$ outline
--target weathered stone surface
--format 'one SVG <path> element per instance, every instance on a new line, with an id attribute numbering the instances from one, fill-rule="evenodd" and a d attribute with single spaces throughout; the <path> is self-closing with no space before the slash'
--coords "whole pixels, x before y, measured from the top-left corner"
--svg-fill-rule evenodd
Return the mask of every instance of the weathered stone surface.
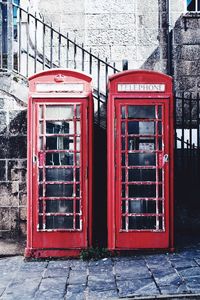
<path id="1" fill-rule="evenodd" d="M 66 277 L 67 278 L 69 274 L 69 268 L 48 268 L 45 272 L 43 277 L 46 278 L 62 277 Z"/>
<path id="2" fill-rule="evenodd" d="M 136 280 L 117 281 L 117 287 L 119 291 L 119 296 L 121 297 L 125 297 L 136 296 L 149 295 L 147 294 L 154 295 L 158 295 L 159 293 L 159 292 L 154 282 L 153 283 L 151 279 L 134 279 Z"/>
<path id="3" fill-rule="evenodd" d="M 86 284 L 87 280 L 87 274 L 85 270 L 83 271 L 79 270 L 79 271 L 77 270 L 75 271 L 71 271 L 69 276 L 68 283 L 69 285 L 80 284 Z"/>

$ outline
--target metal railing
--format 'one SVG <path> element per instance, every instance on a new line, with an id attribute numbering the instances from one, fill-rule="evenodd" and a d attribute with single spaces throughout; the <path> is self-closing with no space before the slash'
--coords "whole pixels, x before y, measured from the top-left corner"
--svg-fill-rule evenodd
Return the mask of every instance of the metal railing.
<path id="1" fill-rule="evenodd" d="M 26 77 L 38 72 L 52 68 L 70 68 L 85 72 L 91 75 L 93 79 L 95 106 L 95 119 L 99 124 L 102 120 L 102 126 L 105 127 L 105 117 L 104 115 L 105 109 L 104 105 L 107 97 L 107 86 L 108 76 L 120 71 L 115 68 L 115 63 L 111 64 L 108 62 L 108 58 L 102 59 L 99 56 L 92 53 L 91 49 L 85 49 L 83 44 L 78 44 L 75 39 L 71 40 L 68 35 L 64 35 L 60 31 L 53 28 L 51 24 L 45 23 L 44 19 L 38 18 L 36 14 L 33 14 L 17 5 L 11 2 L 13 0 L 8 0 L 1 3 L 1 26 L 0 31 L 2 35 L 0 49 L 0 69 L 5 70 L 14 71 Z"/>

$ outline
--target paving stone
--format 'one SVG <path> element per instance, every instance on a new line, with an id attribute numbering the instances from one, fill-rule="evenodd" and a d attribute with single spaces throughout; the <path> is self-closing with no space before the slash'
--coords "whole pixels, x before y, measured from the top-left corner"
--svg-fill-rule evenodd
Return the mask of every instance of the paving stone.
<path id="1" fill-rule="evenodd" d="M 197 277 L 189 277 L 185 278 L 185 280 L 187 287 L 192 288 L 200 289 L 200 276 L 195 276 Z"/>
<path id="2" fill-rule="evenodd" d="M 101 291 L 105 291 L 112 290 L 116 289 L 116 285 L 115 281 L 88 281 L 88 284 L 89 290 L 94 291 L 96 290 Z"/>
<path id="3" fill-rule="evenodd" d="M 162 294 L 164 295 L 169 294 L 181 294 L 188 293 L 191 291 L 187 288 L 186 284 L 182 284 L 178 286 L 174 285 L 171 285 L 159 286 L 161 293 Z"/>
<path id="4" fill-rule="evenodd" d="M 103 273 L 107 272 L 108 274 L 108 272 L 112 273 L 113 267 L 113 263 L 111 259 L 105 259 L 107 260 L 93 261 L 89 262 L 88 266 L 89 272 L 90 273 Z"/>
<path id="5" fill-rule="evenodd" d="M 79 293 L 84 292 L 86 288 L 86 284 L 81 284 L 83 285 L 68 285 L 67 288 L 67 292 L 74 293 Z"/>
<path id="6" fill-rule="evenodd" d="M 182 279 L 175 273 L 171 274 L 169 274 L 165 276 L 161 277 L 155 278 L 155 280 L 159 287 L 160 286 L 167 285 L 171 285 L 180 286 L 178 285 L 182 284 Z"/>
<path id="7" fill-rule="evenodd" d="M 17 299 L 21 296 L 28 299 L 33 299 L 36 292 L 40 283 L 40 279 L 37 279 L 34 278 L 30 279 L 16 279 L 12 282 L 10 284 L 3 294 L 2 299 Z"/>
<path id="8" fill-rule="evenodd" d="M 184 259 L 180 257 L 175 257 L 177 258 L 170 259 L 170 261 L 173 267 L 175 267 L 177 270 L 182 269 L 193 267 L 196 267 L 197 265 L 197 263 L 192 259 Z"/>
<path id="9" fill-rule="evenodd" d="M 76 270 L 85 270 L 88 266 L 88 261 L 77 260 L 73 260 L 71 263 L 71 269 L 75 271 Z"/>
<path id="10" fill-rule="evenodd" d="M 39 289 L 35 295 L 35 299 L 57 299 L 62 299 L 64 296 L 66 285 L 66 278 L 61 278 L 61 276 L 58 280 L 58 278 L 44 278 L 41 283 L 39 287 Z"/>
<path id="11" fill-rule="evenodd" d="M 96 299 L 105 300 L 113 300 L 118 299 L 117 290 L 101 291 L 91 291 L 90 289 L 87 299 L 90 300 L 95 300 L 93 299 L 98 300 Z"/>
<path id="12" fill-rule="evenodd" d="M 55 268 L 69 268 L 73 262 L 72 260 L 60 260 L 62 261 L 58 260 L 60 261 L 49 261 L 48 265 L 48 269 Z"/>
<path id="13" fill-rule="evenodd" d="M 83 293 L 81 292 L 82 293 L 71 292 L 67 292 L 67 293 L 64 298 L 66 300 L 84 300 L 86 299 Z"/>
<path id="14" fill-rule="evenodd" d="M 66 279 L 69 275 L 69 270 L 71 269 L 67 268 L 50 268 L 46 269 L 46 270 L 43 277 L 46 278 L 61 277 L 65 277 Z"/>
<path id="15" fill-rule="evenodd" d="M 151 269 L 151 274 L 152 272 L 153 277 L 158 279 L 168 275 L 177 274 L 175 270 L 176 269 L 174 269 L 171 267 L 167 268 L 163 268 Z"/>
<path id="16" fill-rule="evenodd" d="M 100 273 L 98 274 L 89 275 L 88 277 L 88 281 L 92 281 L 96 282 L 100 281 L 111 282 L 115 281 L 115 278 L 113 274 L 105 273 Z"/>
<path id="17" fill-rule="evenodd" d="M 122 297 L 140 296 L 145 295 L 156 295 L 160 294 L 154 282 L 150 279 L 134 279 L 136 280 L 118 281 L 117 279 L 117 287 L 119 291 L 119 296 Z"/>
<path id="18" fill-rule="evenodd" d="M 178 272 L 181 276 L 185 278 L 190 277 L 200 276 L 200 267 L 191 267 L 193 268 L 180 269 Z"/>
<path id="19" fill-rule="evenodd" d="M 78 271 L 70 271 L 68 282 L 69 285 L 78 284 L 86 284 L 87 278 L 88 275 L 87 275 L 86 271 L 80 271 L 76 270 Z"/>
<path id="20" fill-rule="evenodd" d="M 118 267 L 116 270 L 116 278 L 119 280 L 135 279 L 136 278 L 140 279 L 141 278 L 150 278 L 152 277 L 147 267 L 141 267 L 136 268 L 130 267 L 127 266 L 126 269 L 121 269 L 121 271 Z"/>

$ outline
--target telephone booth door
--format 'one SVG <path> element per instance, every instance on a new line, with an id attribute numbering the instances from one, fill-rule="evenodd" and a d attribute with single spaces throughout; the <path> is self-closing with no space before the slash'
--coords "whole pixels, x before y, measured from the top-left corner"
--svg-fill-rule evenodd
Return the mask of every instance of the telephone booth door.
<path id="1" fill-rule="evenodd" d="M 91 120 L 88 120 L 88 116 L 92 116 L 91 95 L 77 94 L 71 92 L 68 94 L 54 95 L 42 97 L 39 94 L 35 95 L 31 95 L 29 110 L 29 129 L 32 127 L 29 137 L 29 201 L 28 212 L 29 216 L 28 227 L 28 246 L 26 250 L 26 256 L 38 257 L 57 256 L 73 256 L 79 254 L 80 250 L 86 248 L 90 245 L 89 222 L 89 209 L 91 209 L 91 194 L 89 190 L 89 167 L 91 170 L 91 127 Z M 75 75 L 65 71 L 62 76 L 72 76 L 75 82 Z M 54 71 L 53 75 L 61 71 Z M 51 76 L 52 72 L 47 72 Z"/>
<path id="2" fill-rule="evenodd" d="M 111 100 L 110 107 L 107 112 L 110 113 L 113 105 L 113 111 L 115 115 L 113 132 L 114 158 L 115 164 L 113 170 L 115 177 L 112 194 L 111 190 L 112 186 L 108 184 L 108 199 L 109 249 L 127 249 L 170 248 L 171 242 L 171 227 L 173 223 L 170 216 L 171 211 L 170 178 L 169 172 L 170 168 L 169 157 L 173 160 L 173 156 L 170 141 L 171 128 L 169 124 L 170 120 L 170 102 L 168 96 L 155 94 L 151 98 L 151 93 L 139 95 L 129 93 L 125 95 L 115 94 Z M 109 127 L 108 140 L 110 142 L 111 127 Z M 108 162 L 109 168 L 111 168 L 111 163 Z M 114 229 L 114 238 L 111 229 Z M 109 218 L 113 218 L 112 222 Z M 112 201 L 109 197 L 112 196 Z"/>

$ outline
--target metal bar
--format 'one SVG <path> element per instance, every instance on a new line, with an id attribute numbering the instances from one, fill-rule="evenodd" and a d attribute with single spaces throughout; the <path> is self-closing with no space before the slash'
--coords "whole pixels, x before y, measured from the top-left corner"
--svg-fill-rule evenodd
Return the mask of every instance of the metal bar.
<path id="1" fill-rule="evenodd" d="M 199 129 L 200 125 L 200 108 L 199 110 L 200 100 L 199 93 L 197 93 L 197 147 L 199 151 L 200 147 L 200 127 Z"/>
<path id="2" fill-rule="evenodd" d="M 18 71 L 20 74 L 21 70 L 21 26 L 22 12 L 20 7 L 19 10 L 19 18 L 18 33 Z"/>
<path id="3" fill-rule="evenodd" d="M 74 40 L 74 69 L 76 69 L 76 50 L 77 52 L 76 47 L 76 37 Z"/>
<path id="4" fill-rule="evenodd" d="M 76 149 L 76 137 L 75 135 L 74 137 L 74 160 L 73 173 L 73 197 L 74 195 L 73 204 L 73 228 L 76 229 L 76 168 L 74 168 L 77 164 Z M 74 108 L 73 110 L 74 116 L 73 114 L 73 118 L 74 132 L 76 136 L 76 134 L 77 128 L 76 124 L 77 126 L 76 114 L 77 110 L 76 109 L 76 105 L 74 105 L 73 108 Z"/>
<path id="5" fill-rule="evenodd" d="M 189 134 L 190 148 L 192 144 L 192 93 L 190 94 L 189 107 Z"/>
<path id="6" fill-rule="evenodd" d="M 97 84 L 98 100 L 98 113 L 97 111 L 98 115 L 98 123 L 100 126 L 100 62 L 98 59 L 97 68 Z"/>
<path id="7" fill-rule="evenodd" d="M 34 49 L 35 47 L 34 52 L 34 73 L 36 73 L 37 69 L 37 20 L 35 17 L 35 42 Z M 36 12 L 35 15 L 36 17 Z"/>
<path id="8" fill-rule="evenodd" d="M 105 65 L 105 84 L 106 96 L 106 100 L 107 102 L 108 92 L 107 86 L 108 78 L 108 68 L 107 61 L 108 63 L 108 59 L 106 56 L 105 60 L 106 64 Z"/>
<path id="9" fill-rule="evenodd" d="M 84 71 L 84 64 L 85 56 L 84 45 L 82 42 L 82 71 Z"/>
<path id="10" fill-rule="evenodd" d="M 182 99 L 181 97 L 182 103 L 182 120 L 181 118 L 182 124 L 182 137 L 181 148 L 183 151 L 184 147 L 184 93 L 182 93 Z"/>
<path id="11" fill-rule="evenodd" d="M 46 27 L 44 23 L 43 26 L 43 56 L 42 61 L 43 71 L 45 68 L 45 43 L 46 31 Z"/>
<path id="12" fill-rule="evenodd" d="M 58 65 L 60 69 L 61 63 L 61 41 L 60 28 L 59 29 L 58 44 Z"/>
<path id="13" fill-rule="evenodd" d="M 68 32 L 67 35 L 67 42 L 66 55 L 66 67 L 69 68 L 69 43 Z"/>
<path id="14" fill-rule="evenodd" d="M 70 39 L 69 38 L 67 33 L 67 36 L 64 35 L 58 31 L 52 28 L 52 24 L 50 25 L 46 24 L 45 22 L 40 19 L 39 19 L 32 14 L 25 10 L 26 9 L 21 8 L 21 9 L 24 13 L 29 14 L 30 17 L 36 18 L 38 23 L 44 24 L 46 28 L 48 28 L 53 31 L 54 34 L 60 34 L 62 38 L 67 40 L 71 43 L 74 44 L 74 42 Z M 85 54 L 91 55 L 93 59 L 98 59 L 98 56 L 95 55 L 91 53 L 92 52 L 85 49 L 83 49 L 80 45 L 76 44 L 76 48 L 82 50 L 84 50 Z M 99 58 L 100 62 L 106 65 L 111 69 L 113 69 L 114 73 L 119 72 L 119 70 L 115 68 L 115 62 L 114 65 L 113 63 L 114 67 L 111 65 L 107 63 L 103 60 Z M 18 7 L 20 6 L 14 5 Z"/>
<path id="15" fill-rule="evenodd" d="M 1 3 L 0 10 L 1 10 L 0 13 L 0 68 L 3 69 L 3 7 L 4 3 Z"/>
<path id="16" fill-rule="evenodd" d="M 92 58 L 91 49 L 90 47 L 89 58 L 89 74 L 92 74 Z M 97 59 L 98 59 L 98 58 L 97 57 Z"/>
<path id="17" fill-rule="evenodd" d="M 29 29 L 30 19 L 30 15 L 31 14 L 27 13 L 27 26 L 26 24 L 27 38 L 26 36 L 27 40 L 27 46 L 26 44 L 27 48 L 26 63 L 26 77 L 30 76 L 29 75 Z"/>
<path id="18" fill-rule="evenodd" d="M 7 69 L 11 71 L 12 71 L 14 66 L 13 61 L 13 33 L 14 29 L 13 22 L 13 9 L 12 0 L 7 0 Z"/>
<path id="19" fill-rule="evenodd" d="M 50 35 L 50 68 L 54 67 L 53 66 L 53 32 L 54 32 L 52 27 L 52 23 L 51 22 Z"/>

